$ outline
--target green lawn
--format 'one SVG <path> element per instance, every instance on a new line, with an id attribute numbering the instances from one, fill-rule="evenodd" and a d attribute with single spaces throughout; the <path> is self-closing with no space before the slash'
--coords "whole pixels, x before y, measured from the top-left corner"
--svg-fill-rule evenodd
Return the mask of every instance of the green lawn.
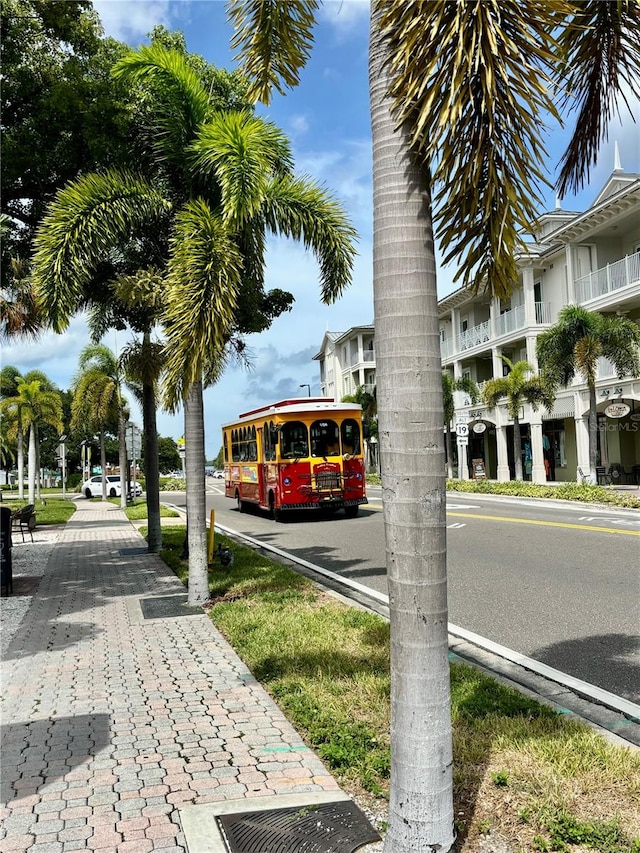
<path id="1" fill-rule="evenodd" d="M 71 501 L 59 498 L 46 497 L 44 500 L 36 500 L 35 504 L 36 514 L 37 526 L 65 524 L 75 511 L 75 504 Z M 11 508 L 12 511 L 28 504 L 28 500 L 4 500 L 2 504 Z"/>
<path id="2" fill-rule="evenodd" d="M 610 744 L 584 725 L 569 721 L 548 708 L 496 682 L 474 669 L 456 662 L 451 664 L 452 714 L 454 730 L 454 792 L 458 851 L 476 851 L 483 837 L 500 834 L 520 853 L 593 850 L 602 853 L 640 853 L 640 817 L 637 806 L 640 789 L 640 754 Z M 360 798 L 384 805 L 388 791 L 389 759 L 389 626 L 382 618 L 338 602 L 298 574 L 218 534 L 215 539 L 232 550 L 235 564 L 227 570 L 215 562 L 210 573 L 211 617 L 255 675 L 278 702 L 299 732 L 324 760 L 344 788 Z M 184 526 L 163 530 L 163 558 L 185 583 L 188 565 L 180 558 L 185 533 Z"/>

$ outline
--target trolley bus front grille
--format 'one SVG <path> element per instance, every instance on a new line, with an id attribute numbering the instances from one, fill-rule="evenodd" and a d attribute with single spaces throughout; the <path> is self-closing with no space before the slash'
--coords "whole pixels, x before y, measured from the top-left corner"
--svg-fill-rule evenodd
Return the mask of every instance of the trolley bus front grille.
<path id="1" fill-rule="evenodd" d="M 316 486 L 319 491 L 330 491 L 341 490 L 342 486 L 341 479 L 341 475 L 339 471 L 325 471 L 316 473 Z"/>

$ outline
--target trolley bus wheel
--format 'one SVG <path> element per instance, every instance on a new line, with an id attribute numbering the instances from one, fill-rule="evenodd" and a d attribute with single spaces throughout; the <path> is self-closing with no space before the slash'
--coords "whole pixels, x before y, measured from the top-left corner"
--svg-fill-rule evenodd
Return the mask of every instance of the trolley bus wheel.
<path id="1" fill-rule="evenodd" d="M 344 507 L 346 518 L 354 518 L 358 515 L 359 509 L 359 505 L 355 504 L 357 505 L 352 505 Z"/>
<path id="2" fill-rule="evenodd" d="M 242 513 L 245 512 L 245 503 L 241 500 L 239 492 L 236 492 L 236 499 L 237 507 L 238 511 Z"/>
<path id="3" fill-rule="evenodd" d="M 275 508 L 275 499 L 272 491 L 269 495 L 269 510 L 270 518 L 276 522 L 281 520 L 281 511 Z"/>

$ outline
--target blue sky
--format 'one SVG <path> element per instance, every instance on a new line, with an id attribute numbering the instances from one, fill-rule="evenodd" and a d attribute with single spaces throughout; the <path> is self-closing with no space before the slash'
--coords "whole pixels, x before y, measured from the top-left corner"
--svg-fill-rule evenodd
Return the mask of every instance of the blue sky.
<path id="1" fill-rule="evenodd" d="M 312 360 L 326 331 L 342 332 L 352 326 L 373 323 L 371 235 L 372 226 L 371 159 L 367 72 L 368 0 L 329 0 L 321 7 L 312 57 L 302 74 L 300 85 L 284 97 L 275 95 L 270 108 L 261 110 L 287 133 L 292 143 L 297 171 L 321 181 L 340 198 L 359 233 L 358 253 L 352 285 L 335 305 L 325 306 L 320 302 L 317 269 L 314 258 L 290 240 L 272 241 L 268 250 L 266 277 L 268 287 L 280 287 L 293 293 L 296 300 L 292 312 L 277 319 L 268 331 L 248 338 L 254 369 L 229 368 L 217 386 L 205 392 L 206 450 L 210 458 L 220 449 L 220 424 L 235 418 L 238 413 L 275 400 L 307 393 L 299 385 L 309 382 L 313 394 L 319 392 L 318 364 Z M 226 21 L 224 2 L 207 0 L 94 0 L 106 33 L 135 46 L 147 42 L 146 36 L 156 24 L 184 31 L 188 49 L 218 65 L 231 68 L 234 64 L 229 45 L 231 31 Z M 76 317 L 63 337 L 48 334 L 35 344 L 5 347 L 2 363 L 16 365 L 21 371 L 40 368 L 61 388 L 67 388 L 76 368 L 79 351 L 88 341 L 84 319 Z M 618 142 L 622 164 L 626 172 L 640 172 L 640 132 L 625 114 L 623 124 L 614 124 L 586 189 L 576 197 L 562 200 L 563 209 L 582 210 L 590 205 L 614 168 L 614 141 Z M 159 434 L 176 438 L 183 434 L 182 416 L 158 413 Z M 551 177 L 571 127 L 553 132 L 548 141 Z M 452 271 L 439 270 L 439 296 L 450 293 Z M 108 335 L 103 342 L 112 348 L 122 347 L 127 341 L 126 332 Z M 545 194 L 544 209 L 554 208 L 556 200 L 552 189 Z M 138 413 L 133 417 L 141 425 Z"/>

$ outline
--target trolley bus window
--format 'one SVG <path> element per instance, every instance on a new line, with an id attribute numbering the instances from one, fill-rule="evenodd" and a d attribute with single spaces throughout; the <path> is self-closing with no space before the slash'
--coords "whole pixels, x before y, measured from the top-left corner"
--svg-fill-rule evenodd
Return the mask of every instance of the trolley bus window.
<path id="1" fill-rule="evenodd" d="M 240 448 L 238 438 L 238 430 L 232 430 L 232 461 L 236 462 L 240 461 Z"/>
<path id="2" fill-rule="evenodd" d="M 298 458 L 308 456 L 308 439 L 307 428 L 304 423 L 297 421 L 292 421 L 282 425 L 280 441 L 280 454 L 281 458 Z"/>
<path id="3" fill-rule="evenodd" d="M 337 455 L 340 453 L 339 430 L 337 423 L 332 420 L 319 420 L 313 422 L 310 429 L 312 456 L 317 457 L 325 457 L 331 455 Z"/>
<path id="4" fill-rule="evenodd" d="M 360 431 L 358 422 L 354 419 L 344 419 L 341 425 L 342 448 L 344 454 L 360 454 L 361 450 Z"/>

